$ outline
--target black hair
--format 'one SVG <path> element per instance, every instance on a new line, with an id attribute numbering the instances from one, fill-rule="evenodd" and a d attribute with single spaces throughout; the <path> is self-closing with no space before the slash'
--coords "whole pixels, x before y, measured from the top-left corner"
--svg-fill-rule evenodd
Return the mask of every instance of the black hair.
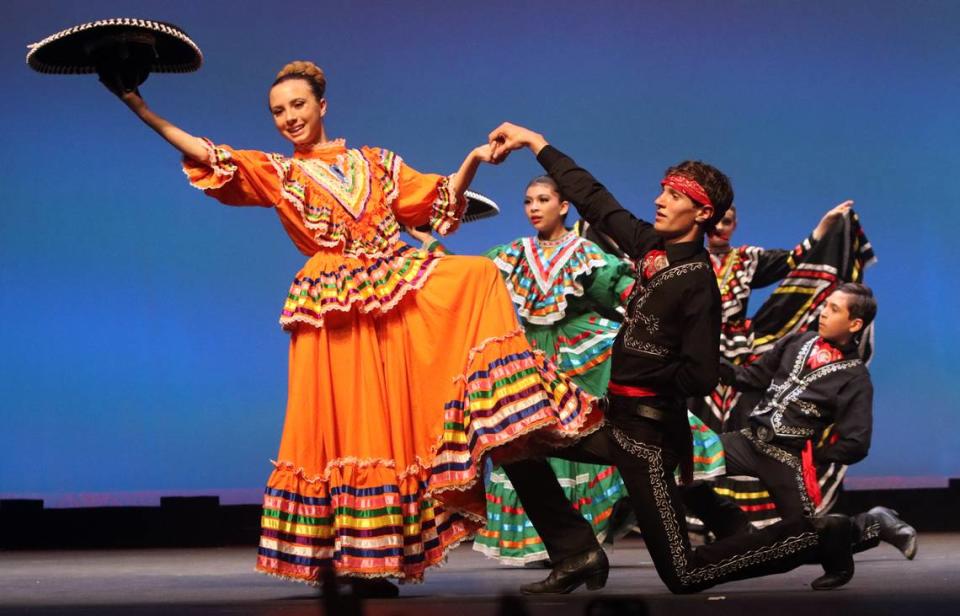
<path id="1" fill-rule="evenodd" d="M 694 180 L 702 186 L 712 203 L 714 211 L 713 216 L 703 224 L 703 231 L 710 232 L 722 218 L 733 203 L 734 195 L 732 185 L 728 177 L 717 168 L 704 162 L 687 160 L 671 167 L 665 172 L 665 176 L 678 175 Z M 695 203 L 702 204 L 694 200 Z"/>
<path id="2" fill-rule="evenodd" d="M 561 192 L 557 183 L 550 175 L 542 175 L 533 178 L 527 185 L 526 190 L 537 184 L 547 186 L 555 192 L 557 193 L 561 202 L 568 201 Z M 562 214 L 562 220 L 565 222 L 568 213 Z"/>
<path id="3" fill-rule="evenodd" d="M 838 286 L 835 291 L 843 293 L 847 295 L 847 307 L 850 319 L 862 319 L 864 329 L 872 323 L 876 315 L 878 306 L 877 301 L 871 289 L 866 285 L 859 283 L 847 282 Z"/>

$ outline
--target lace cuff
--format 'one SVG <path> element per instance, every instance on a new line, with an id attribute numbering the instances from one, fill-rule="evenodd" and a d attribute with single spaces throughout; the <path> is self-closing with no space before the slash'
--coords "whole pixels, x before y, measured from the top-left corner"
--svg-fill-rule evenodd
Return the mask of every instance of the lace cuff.
<path id="1" fill-rule="evenodd" d="M 441 181 L 437 188 L 438 195 L 432 206 L 432 211 L 430 221 L 431 228 L 441 235 L 447 235 L 456 230 L 459 226 L 466 208 L 466 197 L 462 196 L 458 200 L 451 189 L 452 176 L 448 176 Z"/>
<path id="2" fill-rule="evenodd" d="M 182 165 L 191 185 L 199 189 L 205 190 L 221 188 L 231 180 L 237 170 L 237 166 L 233 161 L 233 157 L 228 148 L 215 146 L 209 139 L 203 139 L 207 152 L 207 163 L 201 163 L 185 156 Z"/>

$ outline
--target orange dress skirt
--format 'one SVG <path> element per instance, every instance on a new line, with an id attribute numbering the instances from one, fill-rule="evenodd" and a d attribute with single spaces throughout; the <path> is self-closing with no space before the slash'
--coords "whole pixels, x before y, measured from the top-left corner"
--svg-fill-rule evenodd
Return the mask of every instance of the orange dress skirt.
<path id="1" fill-rule="evenodd" d="M 290 237 L 310 258 L 294 280 L 280 321 L 291 333 L 286 417 L 279 452 L 265 492 L 257 570 L 270 574 L 315 584 L 326 567 L 339 576 L 390 577 L 419 582 L 427 567 L 441 563 L 449 550 L 485 524 L 485 500 L 482 476 L 485 455 L 500 463 L 577 437 L 600 425 L 592 397 L 580 390 L 541 354 L 530 349 L 496 265 L 482 257 L 443 256 L 411 248 L 396 237 L 396 225 L 430 223 L 440 232 L 453 230 L 463 209 L 444 189 L 447 178 L 417 174 L 380 149 L 347 150 L 341 143 L 310 153 L 310 161 L 211 146 L 211 165 L 184 164 L 192 183 L 223 202 L 235 205 L 274 205 Z M 338 195 L 336 181 L 349 182 L 350 189 L 367 180 L 367 202 L 351 202 L 349 189 Z"/>

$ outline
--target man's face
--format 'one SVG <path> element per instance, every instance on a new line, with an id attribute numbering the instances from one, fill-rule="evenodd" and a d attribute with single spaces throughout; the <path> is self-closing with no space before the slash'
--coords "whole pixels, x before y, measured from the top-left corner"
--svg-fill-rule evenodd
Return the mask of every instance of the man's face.
<path id="1" fill-rule="evenodd" d="M 698 228 L 698 223 L 706 220 L 713 214 L 712 206 L 700 206 L 683 193 L 669 186 L 663 186 L 662 191 L 655 201 L 656 213 L 654 223 L 654 229 L 667 240 L 672 239 L 690 240 L 695 239 Z"/>
<path id="2" fill-rule="evenodd" d="M 850 295 L 839 291 L 835 291 L 827 298 L 819 318 L 819 327 L 818 332 L 821 337 L 829 341 L 842 343 L 848 341 L 851 336 L 863 328 L 863 321 L 859 318 L 851 318 L 849 312 Z"/>

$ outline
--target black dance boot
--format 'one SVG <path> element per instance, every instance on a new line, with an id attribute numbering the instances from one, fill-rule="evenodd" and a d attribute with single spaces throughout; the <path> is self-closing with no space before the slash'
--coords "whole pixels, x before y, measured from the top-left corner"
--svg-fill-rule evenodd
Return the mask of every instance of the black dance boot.
<path id="1" fill-rule="evenodd" d="M 917 554 L 917 532 L 913 527 L 899 518 L 899 514 L 895 511 L 886 507 L 878 506 L 870 509 L 867 513 L 875 518 L 880 523 L 879 538 L 883 541 L 892 545 L 901 551 L 906 558 L 912 560 Z"/>
<path id="2" fill-rule="evenodd" d="M 820 561 L 825 573 L 810 584 L 814 590 L 829 590 L 847 584 L 854 576 L 854 564 L 852 547 L 854 536 L 854 525 L 849 517 L 841 514 L 832 514 L 810 519 L 819 534 L 819 553 Z"/>
<path id="3" fill-rule="evenodd" d="M 567 558 L 557 563 L 547 578 L 542 581 L 521 586 L 520 590 L 521 594 L 564 594 L 572 592 L 582 584 L 586 584 L 587 590 L 596 590 L 604 587 L 610 567 L 605 553 L 599 546 L 587 552 Z"/>

